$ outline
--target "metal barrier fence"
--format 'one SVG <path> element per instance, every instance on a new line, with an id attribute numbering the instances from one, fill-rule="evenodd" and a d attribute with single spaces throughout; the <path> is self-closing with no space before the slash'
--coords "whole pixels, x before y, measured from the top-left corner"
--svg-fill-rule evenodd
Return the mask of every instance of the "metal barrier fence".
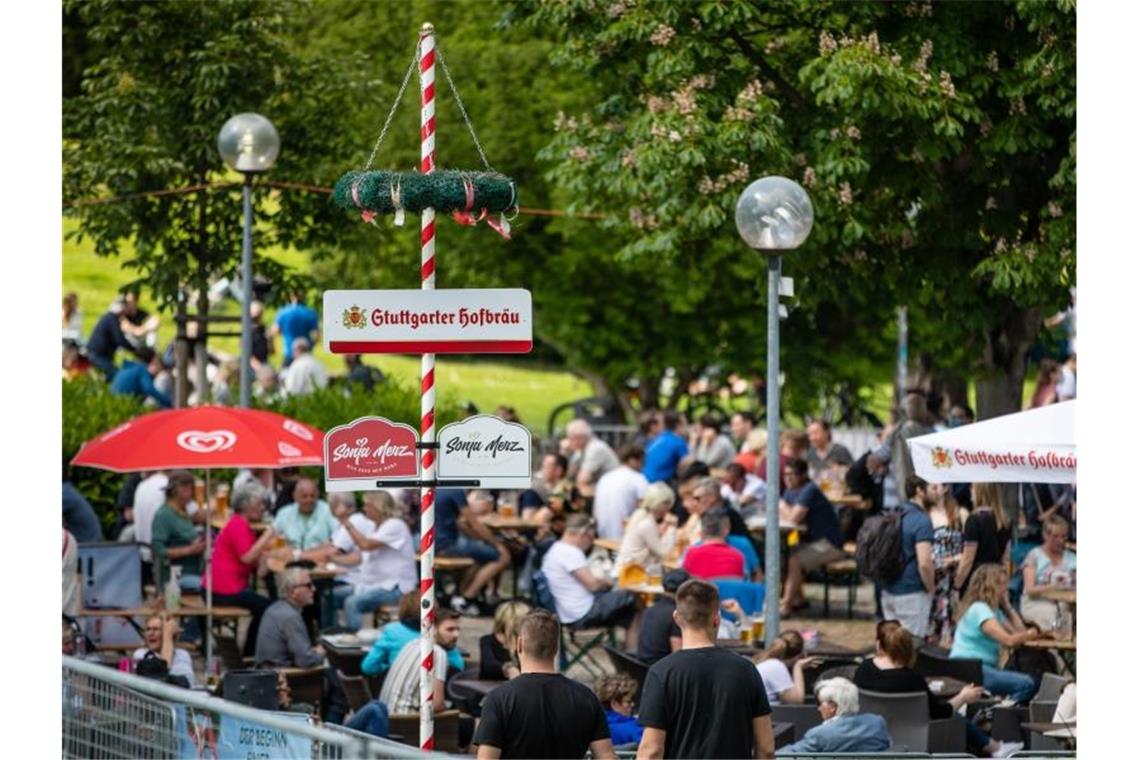
<path id="1" fill-rule="evenodd" d="M 423 753 L 416 748 L 336 726 L 318 726 L 298 721 L 298 715 L 265 711 L 127 673 L 71 657 L 63 657 L 62 754 L 63 758 L 103 758 L 302 757 L 306 759 L 443 757 L 447 755 Z"/>

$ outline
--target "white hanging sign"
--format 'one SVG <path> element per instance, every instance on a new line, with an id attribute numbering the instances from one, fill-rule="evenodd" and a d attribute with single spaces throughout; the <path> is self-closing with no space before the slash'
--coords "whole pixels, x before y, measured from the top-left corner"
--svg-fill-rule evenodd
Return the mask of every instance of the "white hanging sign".
<path id="1" fill-rule="evenodd" d="M 439 444 L 437 475 L 442 487 L 446 480 L 478 480 L 482 488 L 529 488 L 531 484 L 531 438 L 529 429 L 520 424 L 508 422 L 491 415 L 475 415 L 464 420 L 444 426 L 437 437 Z"/>

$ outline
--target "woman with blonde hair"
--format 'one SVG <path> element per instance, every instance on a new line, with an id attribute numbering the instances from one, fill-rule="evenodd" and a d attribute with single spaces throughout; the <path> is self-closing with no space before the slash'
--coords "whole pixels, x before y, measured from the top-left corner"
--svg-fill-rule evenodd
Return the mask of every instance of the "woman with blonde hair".
<path id="1" fill-rule="evenodd" d="M 754 661 L 764 684 L 770 704 L 803 704 L 805 696 L 803 667 L 819 663 L 819 658 L 805 658 L 803 637 L 797 632 L 790 629 L 779 634 L 770 647 L 756 657 Z"/>
<path id="2" fill-rule="evenodd" d="M 337 552 L 329 557 L 332 562 L 350 567 L 345 579 L 349 585 L 334 587 L 333 601 L 344 606 L 347 627 L 355 631 L 361 627 L 364 613 L 374 611 L 385 605 L 397 604 L 403 594 L 419 587 L 414 558 L 414 543 L 408 526 L 402 518 L 400 508 L 391 494 L 385 491 L 373 491 L 364 493 L 362 512 L 352 513 L 346 509 L 338 509 L 334 516 L 341 524 L 332 536 L 332 547 Z"/>
<path id="3" fill-rule="evenodd" d="M 954 583 L 954 588 L 964 591 L 970 582 L 972 575 L 980 566 L 988 564 L 1001 564 L 1004 568 L 1008 563 L 1011 532 L 1006 514 L 1001 483 L 975 483 L 970 487 L 974 509 L 965 522 L 963 530 L 963 548 Z"/>
<path id="4" fill-rule="evenodd" d="M 479 678 L 483 680 L 509 680 L 519 675 L 521 671 L 513 656 L 519 627 L 522 620 L 532 608 L 523 601 L 508 601 L 501 604 L 495 609 L 492 632 L 479 638 L 480 655 Z"/>
<path id="5" fill-rule="evenodd" d="M 1069 523 L 1063 518 L 1055 514 L 1045 518 L 1043 533 L 1044 543 L 1028 552 L 1022 564 L 1024 590 L 1021 601 L 1021 614 L 1024 620 L 1036 623 L 1044 630 L 1049 630 L 1058 615 L 1058 603 L 1044 597 L 1043 592 L 1053 589 L 1071 589 L 1075 587 L 1076 575 L 1076 553 L 1066 548 L 1066 543 L 1069 533 Z"/>
<path id="6" fill-rule="evenodd" d="M 1038 638 L 1036 630 L 1027 630 L 1021 618 L 1008 601 L 1008 574 L 1001 565 L 985 564 L 977 568 L 959 605 L 958 620 L 950 657 L 957 659 L 979 659 L 982 663 L 984 687 L 993 694 L 1011 697 L 1016 703 L 1026 703 L 1035 694 L 1036 684 L 1032 677 L 1024 673 L 999 669 L 1000 647 L 1017 647 L 1026 641 Z"/>
<path id="7" fill-rule="evenodd" d="M 638 565 L 644 568 L 651 564 L 659 564 L 669 558 L 675 548 L 677 537 L 677 518 L 670 512 L 675 499 L 672 489 L 660 481 L 650 485 L 638 508 L 631 516 L 626 526 L 615 564 L 619 575 L 626 566 Z"/>

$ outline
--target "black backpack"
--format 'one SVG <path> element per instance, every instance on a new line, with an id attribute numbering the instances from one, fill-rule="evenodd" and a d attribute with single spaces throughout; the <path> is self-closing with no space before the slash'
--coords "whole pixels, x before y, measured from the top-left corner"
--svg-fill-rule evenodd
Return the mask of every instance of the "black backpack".
<path id="1" fill-rule="evenodd" d="M 899 578 L 903 571 L 902 548 L 901 514 L 897 512 L 891 512 L 868 517 L 864 522 L 857 535 L 855 559 L 860 574 L 880 583 L 889 583 Z"/>

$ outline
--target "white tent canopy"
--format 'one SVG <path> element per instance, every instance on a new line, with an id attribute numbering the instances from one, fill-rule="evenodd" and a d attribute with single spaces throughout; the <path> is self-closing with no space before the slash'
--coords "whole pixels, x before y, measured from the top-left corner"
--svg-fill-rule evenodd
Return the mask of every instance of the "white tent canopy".
<path id="1" fill-rule="evenodd" d="M 913 438 L 908 441 L 916 474 L 929 482 L 999 482 L 1072 483 L 1076 481 L 1075 401 L 1067 401 Z"/>

